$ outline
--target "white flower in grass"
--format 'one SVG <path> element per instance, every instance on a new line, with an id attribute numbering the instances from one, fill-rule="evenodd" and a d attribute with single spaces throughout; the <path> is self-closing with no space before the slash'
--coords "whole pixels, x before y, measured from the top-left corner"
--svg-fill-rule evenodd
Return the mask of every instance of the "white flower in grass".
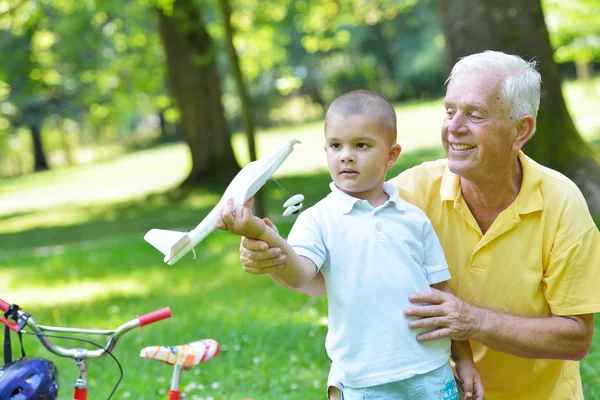
<path id="1" fill-rule="evenodd" d="M 210 396 L 205 399 L 207 400 L 213 400 L 215 399 L 211 396 Z"/>
<path id="2" fill-rule="evenodd" d="M 130 392 L 126 392 L 124 393 L 123 394 L 123 398 L 128 398 L 132 395 L 131 394 Z"/>
<path id="3" fill-rule="evenodd" d="M 242 338 L 242 339 L 244 342 L 248 342 L 250 339 L 251 338 L 247 335 L 244 335 Z"/>
<path id="4" fill-rule="evenodd" d="M 226 351 L 228 350 L 228 346 L 226 345 L 221 345 L 220 347 L 221 351 Z"/>
<path id="5" fill-rule="evenodd" d="M 311 337 L 314 337 L 316 333 L 315 332 L 314 330 L 310 330 L 308 334 L 310 338 Z"/>
<path id="6" fill-rule="evenodd" d="M 216 390 L 220 388 L 220 383 L 216 382 L 214 382 L 211 384 L 211 388 L 214 390 Z"/>
<path id="7" fill-rule="evenodd" d="M 240 351 L 241 347 L 241 346 L 236 344 L 233 348 L 234 351 Z"/>
<path id="8" fill-rule="evenodd" d="M 198 384 L 197 387 L 198 390 L 205 390 L 205 385 L 201 384 Z"/>
<path id="9" fill-rule="evenodd" d="M 321 381 L 319 380 L 314 380 L 312 384 L 312 386 L 316 389 L 320 388 L 321 386 Z"/>
<path id="10" fill-rule="evenodd" d="M 158 382 L 160 383 L 164 383 L 166 380 L 164 376 L 159 376 L 158 378 Z"/>
<path id="11" fill-rule="evenodd" d="M 290 362 L 294 363 L 298 360 L 297 359 L 296 355 L 291 355 L 290 358 Z"/>
<path id="12" fill-rule="evenodd" d="M 145 339 L 141 336 L 137 336 L 135 340 L 137 344 L 143 343 L 141 342 Z"/>
<path id="13" fill-rule="evenodd" d="M 298 388 L 298 384 L 296 383 L 294 383 L 290 385 L 290 389 L 295 390 Z"/>
<path id="14" fill-rule="evenodd" d="M 185 392 L 188 392 L 193 390 L 197 388 L 197 384 L 193 382 L 188 384 L 187 384 L 184 389 Z"/>
<path id="15" fill-rule="evenodd" d="M 160 389 L 159 390 L 159 395 L 163 396 L 167 393 L 166 390 L 167 389 L 162 388 Z"/>
<path id="16" fill-rule="evenodd" d="M 258 365 L 260 362 L 260 358 L 258 357 L 253 357 L 252 362 L 254 363 L 252 364 Z"/>
<path id="17" fill-rule="evenodd" d="M 322 326 L 327 326 L 328 324 L 328 318 L 326 317 L 321 317 L 318 321 L 319 325 Z"/>
<path id="18" fill-rule="evenodd" d="M 204 400 L 204 398 L 196 395 L 195 394 L 192 398 L 192 400 Z"/>
<path id="19" fill-rule="evenodd" d="M 194 375 L 199 375 L 201 372 L 202 371 L 198 368 L 193 370 Z"/>

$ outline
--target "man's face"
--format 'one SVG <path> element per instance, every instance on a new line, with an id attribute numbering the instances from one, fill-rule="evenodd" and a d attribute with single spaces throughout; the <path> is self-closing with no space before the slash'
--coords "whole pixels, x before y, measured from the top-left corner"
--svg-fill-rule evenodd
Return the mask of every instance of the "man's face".
<path id="1" fill-rule="evenodd" d="M 386 176 L 387 168 L 393 166 L 397 156 L 390 160 L 390 152 L 394 143 L 381 130 L 379 119 L 362 116 L 353 116 L 345 117 L 333 114 L 328 116 L 325 137 L 325 149 L 327 156 L 327 163 L 332 179 L 338 188 L 351 196 L 369 201 L 377 199 L 381 192 L 381 188 Z"/>
<path id="2" fill-rule="evenodd" d="M 510 159 L 514 156 L 513 141 L 516 134 L 516 122 L 510 118 L 510 112 L 502 103 L 499 95 L 501 86 L 501 78 L 491 73 L 480 72 L 478 73 L 460 73 L 453 77 L 448 86 L 444 101 L 446 115 L 442 128 L 442 141 L 449 160 L 449 169 L 454 173 L 468 180 L 488 179 L 499 172 L 508 168 Z"/>

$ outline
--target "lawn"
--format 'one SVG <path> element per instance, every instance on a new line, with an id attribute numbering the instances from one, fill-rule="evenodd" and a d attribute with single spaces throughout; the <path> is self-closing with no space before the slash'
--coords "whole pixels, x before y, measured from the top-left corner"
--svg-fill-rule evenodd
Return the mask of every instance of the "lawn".
<path id="1" fill-rule="evenodd" d="M 196 248 L 197 257 L 187 256 L 172 267 L 165 265 L 160 254 L 141 238 L 151 228 L 188 230 L 194 227 L 218 200 L 220 192 L 199 190 L 183 195 L 164 191 L 177 185 L 189 168 L 185 145 L 177 144 L 132 154 L 104 163 L 63 169 L 0 181 L 0 298 L 18 303 L 41 324 L 108 329 L 141 314 L 169 305 L 174 313 L 172 319 L 134 331 L 121 339 L 114 353 L 123 366 L 125 375 L 114 399 L 165 399 L 170 377 L 170 366 L 138 358 L 140 348 L 157 344 L 176 345 L 211 336 L 222 344 L 222 353 L 215 359 L 182 375 L 189 399 L 323 399 L 329 362 L 324 351 L 326 328 L 326 300 L 297 295 L 272 283 L 269 278 L 244 274 L 239 265 L 237 238 L 221 232 L 212 234 Z M 321 123 L 275 131 L 262 132 L 259 136 L 260 149 L 265 153 L 287 138 L 296 137 L 302 140 L 279 173 L 280 181 L 290 193 L 304 193 L 307 204 L 313 204 L 327 192 L 329 178 L 320 159 L 316 163 L 312 150 L 320 145 Z M 435 101 L 398 108 L 399 120 L 409 122 L 400 126 L 400 140 L 406 151 L 390 175 L 422 161 L 439 157 L 438 140 L 440 104 Z M 110 357 L 89 363 L 90 399 L 107 398 L 118 378 L 118 369 Z M 582 363 L 586 398 L 600 398 L 600 340 L 597 328 L 592 350 Z M 52 357 L 60 369 L 61 399 L 68 399 L 78 371 L 71 361 Z M 290 229 L 292 221 L 280 217 L 281 195 L 272 184 L 265 189 L 270 214 L 284 233 Z M 600 131 L 600 121 L 594 122 L 595 108 L 578 107 L 577 125 L 586 125 L 586 139 L 595 139 Z M 46 355 L 34 338 L 24 337 L 27 354 Z M 236 135 L 234 145 L 241 162 L 245 162 L 243 140 Z M 566 86 L 568 100 L 583 96 L 577 87 Z"/>

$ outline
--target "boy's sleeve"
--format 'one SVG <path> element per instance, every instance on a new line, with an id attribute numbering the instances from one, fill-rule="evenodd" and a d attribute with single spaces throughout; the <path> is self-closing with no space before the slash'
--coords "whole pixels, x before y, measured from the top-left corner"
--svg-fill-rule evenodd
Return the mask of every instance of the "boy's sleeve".
<path id="1" fill-rule="evenodd" d="M 319 271 L 327 256 L 322 233 L 321 228 L 314 217 L 313 213 L 309 209 L 299 215 L 288 236 L 287 240 L 297 254 L 311 260 L 316 266 Z"/>
<path id="2" fill-rule="evenodd" d="M 422 267 L 426 275 L 427 280 L 430 285 L 445 281 L 451 278 L 448 267 L 442 247 L 429 219 L 426 219 L 424 225 L 422 241 L 423 241 L 424 255 L 424 259 Z"/>

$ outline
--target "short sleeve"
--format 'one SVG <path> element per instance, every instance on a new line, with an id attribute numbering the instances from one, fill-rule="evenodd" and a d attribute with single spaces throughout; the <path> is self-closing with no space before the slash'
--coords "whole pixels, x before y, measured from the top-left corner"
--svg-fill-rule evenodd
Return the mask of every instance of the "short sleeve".
<path id="1" fill-rule="evenodd" d="M 318 270 L 322 267 L 327 256 L 327 252 L 325 247 L 321 228 L 314 217 L 314 213 L 309 209 L 299 215 L 288 236 L 287 241 L 298 255 L 308 258 L 315 264 Z"/>
<path id="2" fill-rule="evenodd" d="M 445 281 L 451 278 L 448 268 L 447 262 L 438 238 L 430 222 L 427 218 L 424 225 L 423 234 L 424 261 L 422 267 L 426 275 L 428 282 L 430 285 Z"/>
<path id="3" fill-rule="evenodd" d="M 592 226 L 582 236 L 573 238 L 574 242 L 565 249 L 561 249 L 557 254 L 551 254 L 550 259 L 543 278 L 545 298 L 549 304 L 552 313 L 558 315 L 576 315 L 600 312 L 600 292 L 597 287 L 600 280 L 600 233 L 596 226 Z"/>

